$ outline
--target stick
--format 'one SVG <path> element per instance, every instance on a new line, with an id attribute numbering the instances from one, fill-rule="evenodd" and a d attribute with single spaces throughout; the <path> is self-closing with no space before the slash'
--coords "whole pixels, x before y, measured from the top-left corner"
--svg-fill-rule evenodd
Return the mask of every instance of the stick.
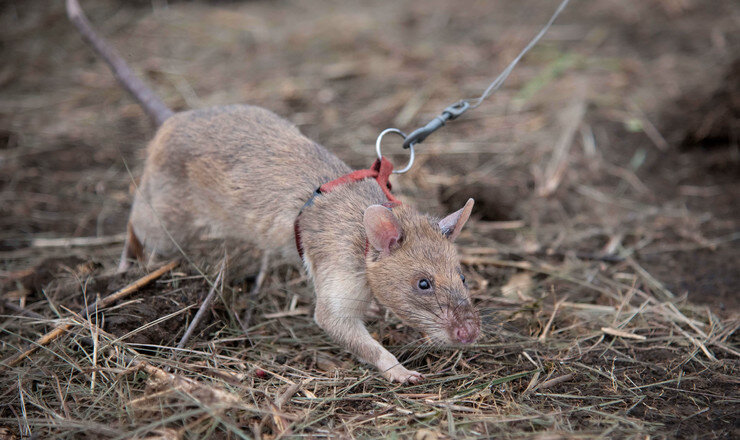
<path id="1" fill-rule="evenodd" d="M 518 257 L 525 256 L 533 256 L 543 258 L 563 258 L 574 257 L 581 260 L 590 260 L 616 263 L 625 261 L 624 257 L 607 253 L 602 254 L 598 253 L 573 252 L 555 251 L 521 251 L 503 252 L 494 248 L 478 247 L 462 248 L 464 258 L 470 258 L 472 262 L 477 258 L 484 258 L 491 255 L 500 255 L 501 258 L 514 256 Z M 493 265 L 497 264 L 496 262 L 505 260 L 493 260 Z M 484 260 L 482 264 L 487 264 Z"/>
<path id="2" fill-rule="evenodd" d="M 47 318 L 40 314 L 16 305 L 8 301 L 4 301 L 0 306 L 8 308 L 21 315 L 29 317 L 40 320 L 46 319 Z"/>
<path id="3" fill-rule="evenodd" d="M 39 248 L 60 247 L 72 247 L 95 246 L 107 245 L 111 244 L 122 243 L 126 237 L 126 234 L 117 234 L 117 235 L 97 237 L 47 238 L 34 238 L 31 242 L 31 247 Z"/>
<path id="4" fill-rule="evenodd" d="M 100 310 L 118 300 L 139 290 L 177 266 L 178 261 L 172 261 L 153 272 L 141 278 L 112 294 L 104 298 L 99 300 L 82 310 L 80 314 L 84 319 L 90 313 L 96 310 Z M 36 342 L 25 351 L 18 354 L 4 364 L 8 367 L 14 367 L 24 359 L 41 347 L 55 340 L 71 327 L 72 324 L 66 323 L 39 338 Z M 0 365 L 0 370 L 4 369 L 5 365 Z"/>
<path id="5" fill-rule="evenodd" d="M 291 310 L 277 312 L 273 313 L 265 314 L 262 318 L 269 319 L 284 317 L 297 316 L 310 314 L 311 311 L 309 307 L 296 307 L 295 309 Z"/>
<path id="6" fill-rule="evenodd" d="M 527 225 L 524 221 L 520 220 L 516 220 L 512 221 L 480 221 L 474 224 L 475 229 L 480 229 L 486 231 L 500 230 L 519 229 L 523 228 Z"/>
<path id="7" fill-rule="evenodd" d="M 120 350 L 110 345 L 108 349 L 110 356 L 117 357 L 130 366 L 120 374 L 125 374 L 132 371 L 141 370 L 148 374 L 151 378 L 170 384 L 165 394 L 174 390 L 179 390 L 191 394 L 198 389 L 213 395 L 213 400 L 221 404 L 233 405 L 240 401 L 238 396 L 214 384 L 205 384 L 193 379 L 174 373 L 153 365 L 146 360 L 141 358 L 141 354 L 131 347 L 125 346 Z M 90 326 L 91 330 L 112 339 L 116 337 L 106 332 L 89 320 L 82 322 Z M 129 401 L 126 405 L 133 405 L 151 399 L 155 396 L 151 394 Z M 94 341 L 89 337 L 82 337 L 81 342 L 94 347 Z M 132 354 L 125 354 L 126 350 Z M 252 410 L 258 411 L 257 407 Z M 108 345 L 112 341 L 107 341 Z"/>
<path id="8" fill-rule="evenodd" d="M 568 110 L 570 114 L 563 131 L 556 145 L 553 150 L 552 156 L 544 171 L 543 179 L 537 192 L 540 197 L 547 197 L 553 194 L 558 188 L 567 168 L 567 163 L 568 155 L 573 144 L 575 134 L 584 117 L 586 108 L 585 100 L 582 96 L 579 101 L 572 105 Z"/>
<path id="9" fill-rule="evenodd" d="M 282 406 L 292 398 L 304 383 L 305 382 L 296 382 L 288 387 L 284 393 L 277 397 L 275 401 L 275 406 L 279 409 L 277 410 L 282 410 Z"/>
<path id="10" fill-rule="evenodd" d="M 647 339 L 645 336 L 627 332 L 616 329 L 609 327 L 602 327 L 601 330 L 603 333 L 619 337 L 643 341 Z"/>
<path id="11" fill-rule="evenodd" d="M 178 344 L 177 343 L 177 348 L 182 349 L 189 339 L 208 308 L 209 308 L 215 297 L 216 290 L 224 272 L 224 265 L 223 265 L 207 296 Z"/>
<path id="12" fill-rule="evenodd" d="M 534 388 L 537 390 L 545 389 L 570 380 L 574 377 L 574 373 L 569 373 L 543 382 Z"/>
<path id="13" fill-rule="evenodd" d="M 627 259 L 627 263 L 640 275 L 655 289 L 659 290 L 661 292 L 670 300 L 675 299 L 675 295 L 665 287 L 661 282 L 656 279 L 648 272 L 637 263 L 632 257 Z"/>
<path id="14" fill-rule="evenodd" d="M 558 310 L 562 304 L 567 299 L 567 295 L 566 297 L 559 301 L 555 304 L 554 309 L 550 318 L 538 339 L 539 341 L 544 342 L 550 329 Z"/>
<path id="15" fill-rule="evenodd" d="M 533 269 L 532 263 L 525 261 L 513 261 L 505 260 L 483 256 L 468 256 L 464 255 L 459 259 L 463 264 L 470 265 L 488 265 L 504 267 L 512 267 L 527 270 Z"/>
<path id="16" fill-rule="evenodd" d="M 260 290 L 266 276 L 268 268 L 270 256 L 271 254 L 265 250 L 261 260 L 260 268 L 250 295 L 254 297 Z"/>

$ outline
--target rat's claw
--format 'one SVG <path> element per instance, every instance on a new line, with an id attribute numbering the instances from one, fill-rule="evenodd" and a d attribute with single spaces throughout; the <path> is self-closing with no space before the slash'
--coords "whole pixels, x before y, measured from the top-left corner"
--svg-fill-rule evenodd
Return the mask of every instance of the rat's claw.
<path id="1" fill-rule="evenodd" d="M 410 371 L 411 375 L 407 377 L 407 382 L 412 384 L 416 384 L 422 382 L 424 379 L 423 375 L 415 371 Z"/>
<path id="2" fill-rule="evenodd" d="M 388 370 L 383 374 L 389 381 L 404 384 L 408 383 L 413 384 L 420 383 L 424 379 L 422 375 L 415 371 L 411 371 L 399 364 Z"/>

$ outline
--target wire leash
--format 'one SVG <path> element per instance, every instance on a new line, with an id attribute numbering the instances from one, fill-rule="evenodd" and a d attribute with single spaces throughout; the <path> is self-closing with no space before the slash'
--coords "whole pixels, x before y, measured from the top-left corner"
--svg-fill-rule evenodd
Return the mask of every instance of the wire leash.
<path id="1" fill-rule="evenodd" d="M 570 0 L 563 0 L 548 21 L 540 31 L 493 81 L 489 85 L 479 97 L 475 98 L 463 99 L 447 107 L 437 116 L 424 126 L 415 130 L 408 135 L 396 128 L 387 128 L 380 133 L 376 140 L 376 151 L 379 159 L 382 158 L 382 152 L 381 143 L 384 136 L 389 133 L 394 133 L 399 135 L 404 139 L 402 148 L 410 150 L 409 161 L 404 168 L 392 172 L 396 174 L 403 174 L 410 170 L 413 164 L 415 156 L 414 146 L 423 142 L 427 137 L 450 121 L 460 116 L 468 110 L 476 108 L 494 92 L 500 88 L 523 56 L 533 48 L 550 28 L 560 14 L 568 4 Z"/>

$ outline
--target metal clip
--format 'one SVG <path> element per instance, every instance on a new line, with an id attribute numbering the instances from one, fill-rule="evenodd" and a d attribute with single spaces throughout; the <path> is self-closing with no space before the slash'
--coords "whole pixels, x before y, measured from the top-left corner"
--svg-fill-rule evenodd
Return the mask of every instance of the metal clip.
<path id="1" fill-rule="evenodd" d="M 382 159 L 383 155 L 382 156 L 381 146 L 382 138 L 388 133 L 394 133 L 400 136 L 405 139 L 406 137 L 405 133 L 395 128 L 388 128 L 381 133 L 376 140 L 376 151 L 378 159 Z M 393 170 L 392 173 L 397 174 L 402 174 L 408 171 L 414 163 L 415 153 L 412 145 L 410 149 L 410 153 L 409 160 L 406 166 L 402 169 L 397 170 Z"/>
<path id="2" fill-rule="evenodd" d="M 441 114 L 435 117 L 434 119 L 424 126 L 414 131 L 407 136 L 403 144 L 403 148 L 409 148 L 424 141 L 429 135 L 443 126 L 449 120 L 454 120 L 468 110 L 470 106 L 469 101 L 463 100 L 449 106 L 443 110 Z"/>

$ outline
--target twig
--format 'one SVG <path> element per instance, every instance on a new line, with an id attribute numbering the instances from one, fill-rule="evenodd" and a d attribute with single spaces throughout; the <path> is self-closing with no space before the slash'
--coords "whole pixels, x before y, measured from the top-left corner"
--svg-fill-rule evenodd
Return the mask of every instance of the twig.
<path id="1" fill-rule="evenodd" d="M 98 246 L 121 243 L 125 240 L 126 234 L 117 234 L 117 235 L 97 237 L 80 237 L 48 238 L 36 238 L 32 239 L 30 246 L 36 248 L 65 247 L 73 247 Z"/>
<path id="2" fill-rule="evenodd" d="M 558 310 L 563 303 L 567 299 L 567 295 L 566 297 L 556 303 L 554 309 L 550 318 L 538 339 L 539 341 L 544 342 L 546 339 L 548 333 L 556 315 Z"/>
<path id="3" fill-rule="evenodd" d="M 538 369 L 532 377 L 527 387 L 522 394 L 525 395 L 529 394 L 532 391 L 537 388 L 537 383 L 539 379 L 541 373 Z"/>
<path id="4" fill-rule="evenodd" d="M 583 260 L 600 261 L 612 263 L 617 263 L 622 262 L 626 259 L 617 255 L 613 255 L 609 253 L 599 254 L 601 253 L 593 253 L 577 252 L 573 253 L 563 252 L 536 252 L 532 255 L 540 257 L 552 257 L 565 258 L 571 256 L 571 255 L 578 259 Z"/>
<path id="5" fill-rule="evenodd" d="M 92 369 L 90 389 L 91 393 L 95 392 L 95 387 L 97 372 L 97 361 L 99 341 L 99 332 L 97 331 L 99 328 L 97 320 L 98 317 L 96 312 L 95 316 L 96 320 L 95 324 L 92 323 L 92 320 L 88 318 L 91 324 L 91 334 L 93 342 L 92 363 Z"/>
<path id="6" fill-rule="evenodd" d="M 558 188 L 567 168 L 567 159 L 578 127 L 581 123 L 585 114 L 586 106 L 585 100 L 582 95 L 579 100 L 573 104 L 569 110 L 569 117 L 566 123 L 563 131 L 554 149 L 551 160 L 544 171 L 543 179 L 540 187 L 537 192 L 539 196 L 546 197 L 554 193 Z"/>
<path id="7" fill-rule="evenodd" d="M 183 348 L 191 336 L 201 319 L 212 303 L 220 281 L 224 272 L 224 267 L 223 263 L 221 269 L 209 292 L 201 306 L 183 336 L 177 345 L 178 350 L 179 349 Z"/>
<path id="8" fill-rule="evenodd" d="M 502 258 L 506 257 L 510 258 L 512 257 L 533 256 L 543 258 L 563 258 L 574 257 L 581 260 L 603 261 L 606 262 L 616 263 L 625 261 L 625 258 L 620 256 L 609 253 L 591 253 L 579 252 L 557 251 L 543 251 L 539 250 L 533 251 L 526 251 L 520 250 L 508 252 L 504 252 L 498 249 L 490 247 L 468 247 L 461 250 L 465 257 L 471 259 L 479 258 L 486 255 L 498 255 Z M 504 261 L 502 260 L 495 260 L 491 264 L 496 265 L 496 261 Z M 487 265 L 487 262 L 482 263 Z"/>
<path id="9" fill-rule="evenodd" d="M 573 373 L 569 373 L 543 382 L 536 386 L 534 390 L 540 390 L 552 387 L 563 382 L 566 382 L 572 379 L 574 375 Z"/>
<path id="10" fill-rule="evenodd" d="M 22 417 L 23 421 L 23 425 L 21 425 L 21 436 L 26 437 L 30 437 L 32 433 L 31 432 L 30 427 L 28 421 L 26 408 L 23 390 L 22 387 L 21 378 L 19 375 L 18 380 L 18 388 L 21 407 Z M 19 420 L 19 426 L 21 423 L 20 418 Z"/>
<path id="11" fill-rule="evenodd" d="M 88 306 L 80 314 L 83 318 L 93 311 L 98 311 L 118 300 L 137 291 L 163 275 L 178 265 L 178 261 L 172 261 L 153 272 L 143 277 L 114 293 Z M 0 371 L 6 367 L 11 367 L 15 366 L 39 348 L 46 345 L 60 337 L 64 332 L 70 328 L 72 324 L 68 323 L 60 326 L 42 336 L 27 349 L 0 365 Z"/>
<path id="12" fill-rule="evenodd" d="M 310 378 L 301 382 L 297 382 L 289 386 L 286 391 L 276 398 L 275 402 L 275 406 L 280 410 L 282 410 L 282 406 L 289 401 L 302 386 L 306 383 L 312 379 Z"/>
<path id="13" fill-rule="evenodd" d="M 470 265 L 488 265 L 504 267 L 511 267 L 528 270 L 533 268 L 532 263 L 525 261 L 509 261 L 483 256 L 468 256 L 464 255 L 459 259 L 463 264 Z"/>
<path id="14" fill-rule="evenodd" d="M 10 309 L 19 314 L 36 319 L 43 320 L 47 318 L 42 315 L 14 304 L 11 302 L 5 301 L 2 303 L 2 307 Z"/>
<path id="15" fill-rule="evenodd" d="M 678 325 L 674 324 L 675 328 L 676 328 L 688 339 L 701 350 L 710 361 L 717 361 L 716 357 L 706 347 L 702 342 L 692 336 L 684 330 Z"/>
<path id="16" fill-rule="evenodd" d="M 152 378 L 170 385 L 164 393 L 165 394 L 174 390 L 182 391 L 189 394 L 198 394 L 194 391 L 206 393 L 213 397 L 213 400 L 224 407 L 229 407 L 241 402 L 239 396 L 214 384 L 205 384 L 193 379 L 178 374 L 153 365 L 141 357 L 140 353 L 127 345 L 123 345 L 122 350 L 110 345 L 109 350 L 110 356 L 118 358 L 130 366 L 122 374 L 133 371 L 144 371 Z M 89 326 L 94 332 L 108 338 L 107 344 L 115 343 L 115 336 L 103 330 L 89 319 L 82 321 L 83 325 Z M 146 395 L 128 402 L 127 405 L 132 405 L 152 399 L 157 393 Z M 82 337 L 81 341 L 95 348 L 95 342 L 90 337 Z M 256 407 L 251 410 L 259 411 Z M 124 351 L 131 353 L 127 355 Z"/>
<path id="17" fill-rule="evenodd" d="M 595 304 L 583 303 L 579 303 L 573 302 L 565 301 L 561 303 L 561 307 L 568 307 L 576 309 L 587 310 L 604 313 L 615 313 L 615 308 L 612 306 L 599 305 Z"/>
<path id="18" fill-rule="evenodd" d="M 624 338 L 644 341 L 644 340 L 648 339 L 645 336 L 627 332 L 612 328 L 608 327 L 602 327 L 601 330 L 603 333 Z"/>
<path id="19" fill-rule="evenodd" d="M 131 364 L 135 367 L 142 370 L 152 377 L 166 383 L 171 384 L 170 389 L 181 389 L 186 392 L 196 389 L 200 389 L 209 392 L 216 398 L 215 401 L 222 405 L 229 406 L 233 405 L 239 402 L 239 398 L 234 394 L 219 387 L 212 385 L 205 385 L 193 379 L 170 372 L 166 371 L 151 364 L 144 360 L 127 355 L 121 354 L 122 359 Z M 139 401 L 150 399 L 152 395 L 147 395 L 129 402 L 129 404 L 135 404 Z"/>
<path id="20" fill-rule="evenodd" d="M 262 257 L 259 271 L 257 276 L 252 290 L 249 294 L 254 297 L 258 292 L 261 288 L 265 278 L 269 264 L 270 254 L 269 252 L 265 251 Z"/>
<path id="21" fill-rule="evenodd" d="M 284 317 L 297 316 L 309 314 L 311 310 L 309 307 L 297 307 L 296 309 L 266 314 L 263 317 L 266 319 L 270 319 Z"/>
<path id="22" fill-rule="evenodd" d="M 477 222 L 472 226 L 476 229 L 486 231 L 503 230 L 520 229 L 525 227 L 526 223 L 521 220 L 515 220 L 511 221 L 481 221 Z"/>
<path id="23" fill-rule="evenodd" d="M 661 282 L 656 279 L 648 272 L 643 268 L 632 258 L 628 258 L 627 261 L 630 266 L 650 284 L 656 289 L 665 295 L 668 299 L 675 299 L 675 295 L 666 288 L 664 286 Z"/>
<path id="24" fill-rule="evenodd" d="M 655 126 L 647 117 L 638 105 L 634 102 L 630 102 L 629 107 L 641 122 L 643 131 L 647 136 L 660 151 L 664 152 L 669 150 L 670 146 L 664 137 Z"/>

